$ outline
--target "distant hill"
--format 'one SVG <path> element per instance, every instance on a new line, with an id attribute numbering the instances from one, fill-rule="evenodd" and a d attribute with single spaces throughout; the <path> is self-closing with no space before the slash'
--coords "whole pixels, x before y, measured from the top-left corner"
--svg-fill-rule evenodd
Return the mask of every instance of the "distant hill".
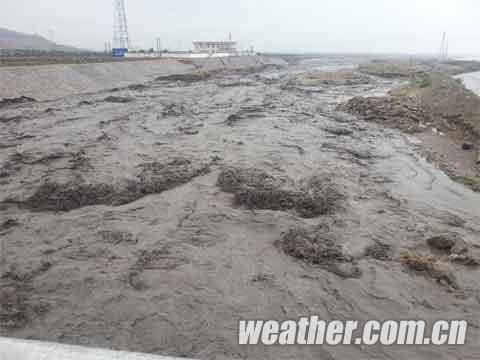
<path id="1" fill-rule="evenodd" d="M 70 52 L 77 52 L 82 50 L 73 47 L 61 45 L 54 43 L 39 35 L 27 34 L 9 30 L 4 28 L 0 28 L 0 49 L 28 49 L 44 51 L 48 51 L 52 50 Z"/>

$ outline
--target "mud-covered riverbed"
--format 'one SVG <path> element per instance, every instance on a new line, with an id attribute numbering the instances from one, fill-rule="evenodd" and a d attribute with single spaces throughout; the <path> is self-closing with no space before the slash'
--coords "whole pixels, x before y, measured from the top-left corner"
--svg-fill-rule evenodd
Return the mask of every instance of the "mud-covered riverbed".
<path id="1" fill-rule="evenodd" d="M 256 359 L 430 359 L 475 358 L 480 352 L 478 314 L 480 310 L 479 269 L 480 196 L 452 180 L 416 154 L 416 139 L 334 110 L 338 104 L 354 96 L 382 95 L 394 82 L 373 78 L 335 82 L 336 78 L 305 83 L 291 81 L 290 71 L 312 71 L 298 66 L 294 69 L 264 69 L 260 72 L 221 72 L 205 79 L 197 77 L 159 78 L 145 84 L 51 101 L 8 104 L 0 109 L 0 238 L 4 252 L 0 296 L 0 335 L 205 359 L 251 358 Z M 292 319 L 316 314 L 327 320 L 408 319 L 466 319 L 470 321 L 469 342 L 466 347 L 242 347 L 237 345 L 237 322 L 241 319 Z M 436 235 L 455 232 L 467 242 L 463 254 L 434 251 L 425 241 Z M 410 266 L 425 254 L 432 263 L 422 267 Z"/>

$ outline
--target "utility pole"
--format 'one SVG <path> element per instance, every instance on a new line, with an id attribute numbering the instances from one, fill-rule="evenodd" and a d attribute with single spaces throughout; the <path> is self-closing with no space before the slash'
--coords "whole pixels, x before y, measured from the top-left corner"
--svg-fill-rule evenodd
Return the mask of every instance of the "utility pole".
<path id="1" fill-rule="evenodd" d="M 121 49 L 129 49 L 131 44 L 130 43 L 127 21 L 126 9 L 125 4 L 125 0 L 114 0 L 114 47 Z"/>
<path id="2" fill-rule="evenodd" d="M 447 34 L 448 33 L 444 32 L 442 37 L 442 41 L 440 51 L 440 59 L 441 61 L 445 61 L 448 50 L 447 39 Z"/>
<path id="3" fill-rule="evenodd" d="M 51 42 L 51 47 L 50 51 L 52 51 L 52 52 L 56 50 L 55 37 L 55 33 L 53 29 L 49 29 L 48 32 L 48 37 Z"/>

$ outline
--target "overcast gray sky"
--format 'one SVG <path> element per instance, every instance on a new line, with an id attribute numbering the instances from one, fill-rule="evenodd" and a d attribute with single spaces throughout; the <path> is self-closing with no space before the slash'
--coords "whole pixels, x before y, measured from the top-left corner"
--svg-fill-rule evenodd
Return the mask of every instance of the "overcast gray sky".
<path id="1" fill-rule="evenodd" d="M 480 0 L 239 0 L 126 0 L 130 33 L 133 44 L 140 47 L 154 47 L 155 38 L 160 37 L 164 45 L 173 48 L 182 47 L 189 50 L 192 40 L 227 39 L 229 31 L 240 44 L 246 48 L 252 45 L 259 51 L 326 52 L 377 52 L 434 53 L 439 50 L 443 31 L 448 31 L 451 53 L 480 53 Z M 113 0 L 0 0 L 0 26 L 19 31 L 47 35 L 53 29 L 56 42 L 84 48 L 103 49 L 104 43 L 112 38 Z"/>

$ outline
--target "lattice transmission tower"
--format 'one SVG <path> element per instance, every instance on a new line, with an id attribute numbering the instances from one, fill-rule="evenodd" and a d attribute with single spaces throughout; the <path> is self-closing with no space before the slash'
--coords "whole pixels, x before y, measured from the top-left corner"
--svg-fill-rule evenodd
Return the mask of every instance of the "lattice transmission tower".
<path id="1" fill-rule="evenodd" d="M 115 48 L 119 48 L 130 49 L 130 40 L 128 31 L 127 18 L 126 13 L 125 0 L 114 0 L 114 46 Z"/>

